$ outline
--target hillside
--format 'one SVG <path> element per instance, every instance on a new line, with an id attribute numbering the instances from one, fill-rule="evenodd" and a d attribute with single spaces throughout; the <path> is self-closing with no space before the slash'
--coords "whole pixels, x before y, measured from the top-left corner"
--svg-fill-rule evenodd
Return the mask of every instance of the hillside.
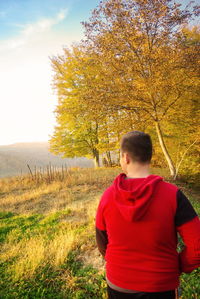
<path id="1" fill-rule="evenodd" d="M 61 167 L 59 166 L 65 165 L 68 167 L 72 166 L 87 167 L 93 167 L 93 161 L 86 158 L 68 158 L 64 159 L 60 157 L 56 156 L 49 152 L 49 146 L 47 142 L 35 142 L 31 143 L 18 143 L 10 145 L 0 146 L 0 177 L 10 176 L 28 173 L 28 169 L 27 164 L 29 164 L 31 168 L 37 167 L 38 168 L 47 166 L 50 162 L 54 166 Z"/>
<path id="2" fill-rule="evenodd" d="M 29 176 L 0 179 L 0 240 L 1 244 L 0 281 L 0 298 L 4 299 L 13 298 L 17 299 L 30 298 L 79 299 L 100 299 L 106 298 L 106 288 L 104 267 L 105 263 L 97 249 L 95 238 L 94 221 L 97 206 L 102 192 L 110 185 L 114 178 L 121 170 L 120 168 L 108 169 L 102 168 L 98 169 L 75 169 L 67 171 L 64 181 L 55 181 L 49 184 L 42 183 L 36 184 Z M 199 275 L 199 268 L 190 275 L 185 274 L 181 276 L 182 299 L 198 299 L 200 294 Z M 176 182 L 192 202 L 197 212 L 200 213 L 200 207 L 199 196 L 191 189 L 187 185 Z M 161 174 L 156 169 L 156 173 Z"/>

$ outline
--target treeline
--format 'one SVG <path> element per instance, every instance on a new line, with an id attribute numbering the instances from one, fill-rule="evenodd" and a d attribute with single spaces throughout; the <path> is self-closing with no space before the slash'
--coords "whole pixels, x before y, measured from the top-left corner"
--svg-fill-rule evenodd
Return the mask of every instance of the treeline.
<path id="1" fill-rule="evenodd" d="M 85 39 L 77 44 L 73 44 L 70 49 L 64 48 L 64 54 L 51 57 L 51 62 L 54 73 L 53 86 L 57 93 L 58 99 L 58 104 L 56 109 L 57 125 L 50 140 L 51 151 L 56 154 L 61 154 L 65 157 L 83 156 L 88 157 L 93 157 L 97 166 L 99 165 L 99 156 L 103 156 L 108 165 L 112 165 L 112 153 L 119 154 L 119 142 L 122 135 L 130 130 L 141 130 L 151 134 L 154 145 L 154 152 L 153 165 L 159 167 L 168 167 L 172 177 L 176 178 L 179 173 L 191 176 L 200 175 L 200 159 L 199 94 L 200 28 L 196 26 L 191 27 L 190 22 L 200 13 L 197 5 L 189 5 L 183 9 L 181 5 L 169 0 L 109 0 L 101 2 L 93 12 L 88 22 L 82 22 L 85 29 Z"/>

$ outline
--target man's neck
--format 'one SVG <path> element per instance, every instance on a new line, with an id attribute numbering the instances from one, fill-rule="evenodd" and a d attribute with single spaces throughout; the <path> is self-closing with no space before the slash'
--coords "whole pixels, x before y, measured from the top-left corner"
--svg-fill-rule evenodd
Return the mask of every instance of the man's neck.
<path id="1" fill-rule="evenodd" d="M 135 165 L 133 166 L 128 169 L 127 170 L 127 178 L 145 178 L 150 175 L 150 172 L 149 165 L 139 166 Z"/>
<path id="2" fill-rule="evenodd" d="M 149 176 L 151 174 L 143 175 L 138 175 L 134 174 L 136 175 L 127 174 L 127 179 L 136 178 L 145 178 Z"/>

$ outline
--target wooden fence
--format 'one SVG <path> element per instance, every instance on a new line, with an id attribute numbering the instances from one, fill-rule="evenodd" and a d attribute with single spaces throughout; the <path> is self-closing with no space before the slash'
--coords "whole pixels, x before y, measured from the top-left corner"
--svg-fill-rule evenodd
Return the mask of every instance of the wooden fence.
<path id="1" fill-rule="evenodd" d="M 61 167 L 54 166 L 50 164 L 44 167 L 37 167 L 35 166 L 31 168 L 29 164 L 27 164 L 27 165 L 29 172 L 29 176 L 31 180 L 37 183 L 39 183 L 44 182 L 48 184 L 52 182 L 53 181 L 62 181 L 67 177 L 70 175 L 70 167 L 69 169 L 66 165 L 62 165 Z"/>

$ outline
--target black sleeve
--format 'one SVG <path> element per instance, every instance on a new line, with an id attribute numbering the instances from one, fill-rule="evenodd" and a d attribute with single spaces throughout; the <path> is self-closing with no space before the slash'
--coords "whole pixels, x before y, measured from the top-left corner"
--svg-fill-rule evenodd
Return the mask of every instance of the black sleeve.
<path id="1" fill-rule="evenodd" d="M 185 196 L 181 190 L 178 190 L 176 195 L 177 203 L 177 208 L 175 216 L 175 225 L 178 226 L 179 226 L 191 220 L 195 217 L 197 216 L 197 214 L 194 209 L 188 198 Z"/>
<path id="2" fill-rule="evenodd" d="M 98 248 L 100 252 L 103 256 L 104 257 L 105 255 L 108 242 L 108 238 L 107 233 L 105 230 L 99 230 L 96 226 L 96 240 Z"/>

